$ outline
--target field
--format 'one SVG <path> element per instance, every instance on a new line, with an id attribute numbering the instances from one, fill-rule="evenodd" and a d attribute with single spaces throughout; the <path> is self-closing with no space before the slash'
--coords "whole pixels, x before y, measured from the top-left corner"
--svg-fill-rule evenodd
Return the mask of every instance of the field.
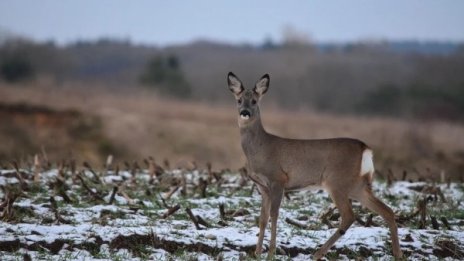
<path id="1" fill-rule="evenodd" d="M 15 163 L 10 164 L 10 168 L 0 170 L 1 199 L 0 208 L 0 254 L 3 260 L 201 260 L 251 260 L 257 237 L 258 228 L 256 224 L 260 206 L 260 195 L 247 178 L 243 169 L 237 173 L 227 170 L 215 171 L 210 168 L 170 169 L 159 166 L 151 157 L 138 164 L 126 163 L 120 168 L 109 158 L 105 168 L 97 170 L 86 162 L 82 168 L 69 159 L 55 167 L 37 158 L 35 163 L 25 164 L 22 168 Z M 402 250 L 409 259 L 448 260 L 462 260 L 464 256 L 464 187 L 462 183 L 435 183 L 390 179 L 377 181 L 373 184 L 376 193 L 396 211 Z M 334 232 L 338 222 L 338 214 L 325 192 L 316 190 L 286 194 L 280 213 L 277 238 L 278 252 L 275 260 L 308 260 L 319 246 Z M 360 258 L 369 260 L 392 259 L 388 231 L 381 217 L 372 214 L 355 203 L 356 222 L 328 253 L 327 260 Z M 269 243 L 269 233 L 265 237 L 265 246 Z"/>

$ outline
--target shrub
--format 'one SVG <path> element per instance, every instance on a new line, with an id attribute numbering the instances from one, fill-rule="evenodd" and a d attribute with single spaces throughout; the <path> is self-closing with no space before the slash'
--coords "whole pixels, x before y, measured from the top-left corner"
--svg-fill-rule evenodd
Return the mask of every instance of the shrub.
<path id="1" fill-rule="evenodd" d="M 145 70 L 140 77 L 140 82 L 145 85 L 155 88 L 163 94 L 179 98 L 187 98 L 191 96 L 191 87 L 186 80 L 180 67 L 180 62 L 178 58 L 172 54 L 166 57 L 162 56 L 156 56 L 149 60 Z"/>
<path id="2" fill-rule="evenodd" d="M 18 53 L 14 53 L 3 57 L 0 63 L 0 75 L 5 81 L 13 83 L 31 79 L 35 77 L 35 71 L 31 61 L 26 57 Z"/>

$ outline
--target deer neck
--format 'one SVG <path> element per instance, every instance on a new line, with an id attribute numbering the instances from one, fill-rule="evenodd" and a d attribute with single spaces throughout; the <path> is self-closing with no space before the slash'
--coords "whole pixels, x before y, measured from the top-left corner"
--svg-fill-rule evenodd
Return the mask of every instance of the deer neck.
<path id="1" fill-rule="evenodd" d="M 265 130 L 262 124 L 260 116 L 258 114 L 256 119 L 248 124 L 240 127 L 241 141 L 243 150 L 248 158 L 256 154 L 261 146 L 266 143 L 265 141 L 269 134 Z"/>

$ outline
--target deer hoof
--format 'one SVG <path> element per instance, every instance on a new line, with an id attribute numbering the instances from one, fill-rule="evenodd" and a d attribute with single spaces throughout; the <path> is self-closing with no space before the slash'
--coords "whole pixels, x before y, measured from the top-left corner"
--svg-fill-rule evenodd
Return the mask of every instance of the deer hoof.
<path id="1" fill-rule="evenodd" d="M 267 256 L 266 260 L 273 260 L 274 258 L 274 254 L 273 253 L 269 253 Z"/>
<path id="2" fill-rule="evenodd" d="M 394 253 L 394 256 L 396 260 L 404 260 L 403 252 L 401 250 L 396 253 Z"/>
<path id="3" fill-rule="evenodd" d="M 313 257 L 313 260 L 322 260 L 323 256 L 324 258 L 325 253 L 324 253 L 320 250 L 316 251 L 316 252 Z"/>

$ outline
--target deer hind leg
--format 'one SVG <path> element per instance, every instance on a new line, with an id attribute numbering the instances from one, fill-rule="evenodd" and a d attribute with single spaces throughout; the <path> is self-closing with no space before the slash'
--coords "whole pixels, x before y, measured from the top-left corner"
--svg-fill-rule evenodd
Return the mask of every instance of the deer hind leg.
<path id="1" fill-rule="evenodd" d="M 266 189 L 262 188 L 258 185 L 258 187 L 261 193 L 262 197 L 261 211 L 259 221 L 259 234 L 255 252 L 255 256 L 259 257 L 262 252 L 262 248 L 264 237 L 266 227 L 268 223 L 270 213 L 271 203 L 268 192 Z"/>
<path id="2" fill-rule="evenodd" d="M 394 213 L 391 208 L 386 205 L 380 200 L 374 196 L 370 188 L 366 188 L 360 196 L 356 198 L 361 204 L 369 209 L 374 212 L 380 215 L 385 220 L 389 227 L 391 236 L 393 254 L 395 258 L 402 258 L 402 252 L 400 248 L 399 242 L 397 225 L 395 221 L 395 217 Z"/>
<path id="3" fill-rule="evenodd" d="M 345 233 L 355 220 L 355 216 L 353 212 L 351 202 L 348 196 L 341 194 L 337 194 L 337 192 L 329 192 L 331 197 L 334 202 L 340 213 L 341 219 L 340 225 L 336 232 L 334 233 L 314 255 L 314 260 L 320 259 L 324 256 L 337 240 Z"/>

